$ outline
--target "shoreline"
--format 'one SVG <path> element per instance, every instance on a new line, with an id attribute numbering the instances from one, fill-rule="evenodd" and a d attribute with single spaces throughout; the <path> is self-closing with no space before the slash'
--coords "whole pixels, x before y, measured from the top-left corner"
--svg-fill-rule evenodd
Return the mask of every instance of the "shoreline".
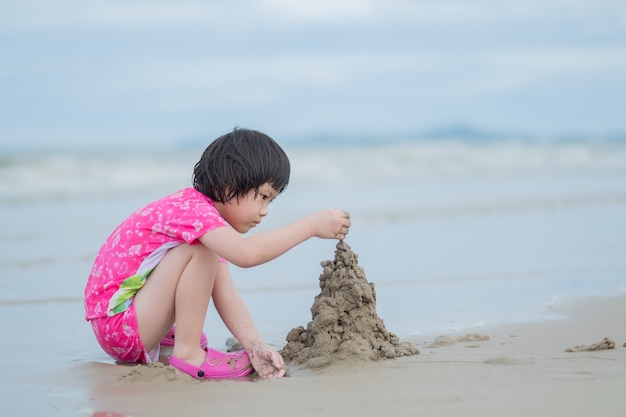
<path id="1" fill-rule="evenodd" d="M 239 381 L 197 381 L 178 377 L 168 378 L 163 369 L 151 369 L 145 366 L 118 365 L 97 360 L 76 360 L 64 367 L 42 371 L 18 379 L 19 369 L 9 369 L 7 382 L 15 382 L 11 397 L 3 400 L 5 410 L 13 415 L 49 414 L 75 416 L 167 416 L 176 415 L 197 416 L 219 412 L 276 416 L 341 415 L 378 416 L 382 413 L 411 416 L 423 413 L 440 416 L 481 416 L 497 412 L 520 416 L 553 414 L 573 416 L 597 413 L 620 415 L 626 407 L 623 385 L 626 373 L 626 295 L 613 297 L 590 297 L 575 300 L 553 310 L 566 318 L 526 323 L 509 324 L 467 332 L 449 333 L 439 338 L 419 336 L 410 340 L 421 350 L 419 355 L 374 362 L 346 362 L 315 370 L 289 367 L 289 376 L 283 379 L 253 382 Z M 601 342 L 606 336 L 615 341 L 615 349 L 566 353 L 567 348 Z M 128 378 L 129 374 L 138 370 L 140 377 Z M 90 336 L 84 333 L 79 340 Z"/>

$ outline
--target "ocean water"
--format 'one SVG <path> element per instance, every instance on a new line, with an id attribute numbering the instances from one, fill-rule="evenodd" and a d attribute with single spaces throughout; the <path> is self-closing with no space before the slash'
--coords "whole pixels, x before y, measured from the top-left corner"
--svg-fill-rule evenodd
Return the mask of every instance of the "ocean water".
<path id="1" fill-rule="evenodd" d="M 553 307 L 572 298 L 617 295 L 626 292 L 626 142 L 539 142 L 505 141 L 474 142 L 449 140 L 369 144 L 339 143 L 284 145 L 292 161 L 292 179 L 287 189 L 270 207 L 270 214 L 253 233 L 279 227 L 321 208 L 336 207 L 350 211 L 354 223 L 346 241 L 357 254 L 369 280 L 376 284 L 378 312 L 389 330 L 404 338 L 418 338 L 459 330 L 474 330 L 498 324 L 556 318 Z M 203 150 L 186 148 L 139 154 L 113 150 L 94 154 L 82 153 L 11 154 L 0 156 L 0 309 L 7 311 L 18 306 L 22 312 L 46 310 L 49 319 L 62 320 L 64 314 L 72 314 L 76 326 L 88 327 L 82 319 L 82 292 L 93 260 L 104 239 L 125 216 L 151 200 L 190 185 L 192 168 Z M 270 343 L 280 346 L 290 328 L 307 323 L 311 318 L 309 309 L 319 289 L 320 261 L 333 258 L 335 241 L 311 239 L 276 260 L 249 270 L 232 267 L 232 273 L 261 333 Z M 205 330 L 217 346 L 229 335 L 212 309 L 208 314 Z"/>

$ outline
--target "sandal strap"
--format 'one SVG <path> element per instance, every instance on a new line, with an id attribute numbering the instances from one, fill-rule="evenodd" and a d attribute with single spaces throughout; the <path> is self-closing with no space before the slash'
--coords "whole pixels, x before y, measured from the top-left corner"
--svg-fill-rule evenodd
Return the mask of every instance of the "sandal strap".
<path id="1" fill-rule="evenodd" d="M 180 370 L 197 379 L 204 378 L 231 378 L 244 376 L 254 372 L 247 354 L 244 350 L 236 353 L 225 353 L 209 348 L 207 351 L 207 358 L 204 364 L 199 367 L 184 361 L 172 355 L 169 359 L 170 365 Z M 233 361 L 236 365 L 234 370 L 230 365 Z M 217 359 L 216 363 L 211 363 Z"/>
<path id="2" fill-rule="evenodd" d="M 169 361 L 170 365 L 186 373 L 195 378 L 202 378 L 205 376 L 205 372 L 201 368 L 184 361 L 174 356 L 170 356 Z"/>

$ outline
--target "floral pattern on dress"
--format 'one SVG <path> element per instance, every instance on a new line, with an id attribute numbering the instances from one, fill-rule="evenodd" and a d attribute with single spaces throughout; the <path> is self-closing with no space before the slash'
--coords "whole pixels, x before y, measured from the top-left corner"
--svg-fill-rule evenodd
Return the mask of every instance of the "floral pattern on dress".
<path id="1" fill-rule="evenodd" d="M 219 213 L 210 199 L 193 188 L 186 188 L 149 204 L 134 212 L 117 227 L 106 240 L 95 259 L 85 290 L 85 316 L 86 320 L 114 315 L 126 310 L 131 303 L 135 294 L 145 283 L 150 273 L 165 254 L 166 250 L 182 243 L 197 244 L 200 237 L 211 230 L 228 225 Z"/>

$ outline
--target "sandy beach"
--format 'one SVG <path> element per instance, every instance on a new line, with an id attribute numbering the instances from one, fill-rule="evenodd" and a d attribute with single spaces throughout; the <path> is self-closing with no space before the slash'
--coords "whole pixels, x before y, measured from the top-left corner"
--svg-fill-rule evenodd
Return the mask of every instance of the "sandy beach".
<path id="1" fill-rule="evenodd" d="M 82 292 L 96 252 L 111 229 L 130 212 L 150 200 L 187 183 L 190 153 L 154 157 L 134 184 L 106 172 L 138 172 L 133 157 L 83 159 L 80 155 L 47 156 L 38 161 L 17 158 L 3 167 L 6 177 L 22 179 L 0 192 L 0 217 L 4 224 L 0 239 L 0 349 L 2 353 L 0 399 L 4 414 L 12 416 L 126 417 L 201 416 L 221 414 L 290 416 L 327 415 L 469 416 L 510 415 L 621 416 L 626 408 L 626 299 L 624 250 L 626 246 L 626 148 L 622 146 L 503 144 L 486 145 L 417 143 L 383 148 L 346 148 L 329 154 L 325 148 L 294 151 L 294 185 L 273 208 L 263 228 L 275 228 L 320 207 L 346 207 L 355 221 L 348 240 L 376 291 L 377 313 L 388 330 L 419 349 L 420 354 L 370 362 L 349 361 L 315 369 L 289 366 L 289 376 L 280 380 L 199 382 L 178 376 L 167 365 L 167 350 L 161 367 L 117 365 L 99 348 L 84 317 Z M 265 340 L 281 350 L 291 329 L 307 325 L 325 261 L 333 258 L 335 241 L 312 240 L 270 263 L 248 270 L 232 268 L 234 278 Z M 228 333 L 213 310 L 209 312 L 204 328 L 211 346 L 223 350 Z M 571 352 L 565 350 L 601 343 L 606 337 L 616 343 L 614 349 Z M 30 185 L 28 172 L 41 169 L 37 182 Z M 174 166 L 164 179 L 163 166 Z M 378 198 L 381 190 L 394 199 Z"/>
<path id="2" fill-rule="evenodd" d="M 178 375 L 164 365 L 156 367 L 120 365 L 106 359 L 90 360 L 79 355 L 73 363 L 54 366 L 55 353 L 39 340 L 42 349 L 29 361 L 36 366 L 20 367 L 20 357 L 4 372 L 2 403 L 6 415 L 129 416 L 150 416 L 261 415 L 287 416 L 332 415 L 377 416 L 387 412 L 396 415 L 479 416 L 501 414 L 516 416 L 549 415 L 583 416 L 591 414 L 618 416 L 626 409 L 624 386 L 626 373 L 626 296 L 609 298 L 592 297 L 569 303 L 554 312 L 564 318 L 484 329 L 478 333 L 464 333 L 416 337 L 412 342 L 421 350 L 419 355 L 372 362 L 344 362 L 315 370 L 290 366 L 288 377 L 278 380 L 197 381 Z M 44 328 L 9 349 L 13 350 L 38 344 L 36 334 L 49 338 L 48 343 L 63 336 L 70 354 L 94 345 L 87 326 L 76 327 L 73 321 L 57 321 L 54 328 Z M 615 349 L 566 353 L 567 348 L 601 342 L 606 336 L 615 342 Z M 25 305 L 2 306 L 3 318 L 14 309 L 17 314 Z M 5 322 L 2 326 L 5 335 L 17 330 Z M 22 326 L 41 327 L 37 323 L 21 321 Z M 67 309 L 76 309 L 75 303 L 66 303 Z M 45 315 L 46 304 L 36 307 Z M 3 345 L 9 347 L 5 337 Z"/>
<path id="3" fill-rule="evenodd" d="M 0 413 L 7 417 L 222 417 L 257 416 L 455 417 L 626 416 L 626 117 L 626 1 L 341 1 L 296 2 L 282 1 L 67 1 L 0 0 L 0 262 Z M 277 195 L 258 189 L 257 197 L 268 196 L 246 237 L 283 227 L 321 210 L 338 209 L 350 214 L 349 234 L 338 234 L 351 249 L 338 258 L 336 239 L 310 238 L 264 264 L 249 268 L 227 246 L 210 248 L 230 262 L 230 275 L 262 339 L 288 361 L 286 378 L 197 381 L 168 365 L 172 348 L 163 348 L 158 362 L 148 365 L 117 363 L 100 348 L 85 315 L 85 289 L 92 270 L 105 281 L 108 272 L 93 265 L 105 241 L 123 220 L 155 200 L 195 185 L 194 170 L 210 142 L 236 128 L 259 130 L 275 139 L 289 157 L 289 184 Z M 202 327 L 211 348 L 227 351 L 232 336 L 211 299 Z M 141 282 L 121 254 L 111 264 L 134 286 Z M 168 216 L 143 233 L 169 233 Z M 138 242 L 128 254 L 145 251 L 148 245 Z M 120 309 L 128 292 L 115 293 Z M 237 231 L 239 220 L 222 211 Z M 230 167 L 254 161 L 240 157 Z"/>

